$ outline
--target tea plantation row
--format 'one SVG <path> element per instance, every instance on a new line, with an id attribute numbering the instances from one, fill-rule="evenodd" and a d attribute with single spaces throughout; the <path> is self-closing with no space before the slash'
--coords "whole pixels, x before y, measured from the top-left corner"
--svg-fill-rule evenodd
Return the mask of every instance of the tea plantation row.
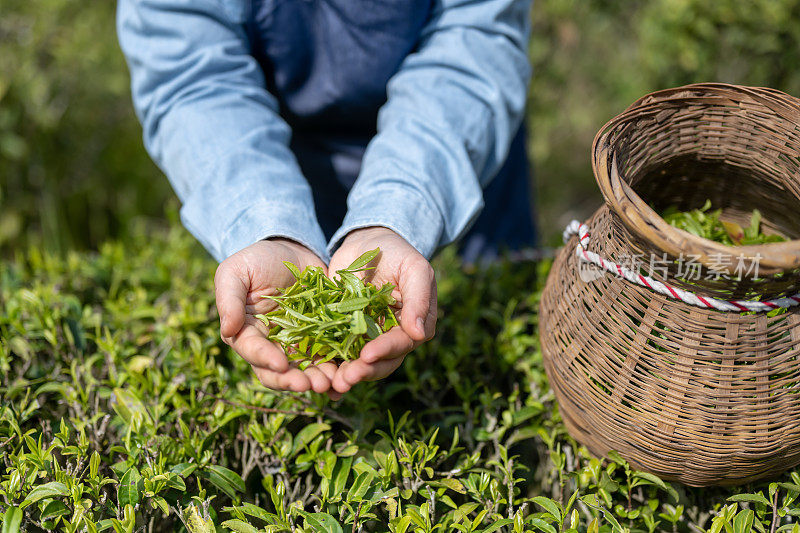
<path id="1" fill-rule="evenodd" d="M 798 531 L 800 475 L 791 473 L 773 483 L 734 489 L 688 489 L 630 469 L 618 456 L 614 462 L 592 458 L 566 435 L 544 373 L 536 339 L 538 295 L 548 265 L 502 263 L 474 271 L 465 270 L 448 251 L 436 260 L 442 313 L 436 338 L 407 358 L 400 370 L 383 382 L 360 385 L 335 404 L 323 396 L 271 392 L 261 387 L 247 366 L 219 340 L 211 283 L 215 265 L 181 228 L 165 231 L 139 230 L 134 240 L 106 243 L 98 253 L 72 253 L 63 258 L 30 249 L 0 267 L 0 516 L 2 532 L 31 531 L 351 532 L 634 531 Z"/>

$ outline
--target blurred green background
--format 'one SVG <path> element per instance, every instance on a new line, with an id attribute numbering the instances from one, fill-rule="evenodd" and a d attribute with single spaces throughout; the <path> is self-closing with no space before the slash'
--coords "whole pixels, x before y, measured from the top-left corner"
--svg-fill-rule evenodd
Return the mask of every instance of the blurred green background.
<path id="1" fill-rule="evenodd" d="M 114 1 L 78 2 L 71 0 L 0 0 L 0 255 L 8 256 L 21 246 L 32 244 L 55 250 L 95 247 L 108 237 L 125 237 L 139 221 L 161 223 L 176 200 L 166 180 L 146 155 L 130 101 L 127 69 L 115 38 Z M 773 87 L 800 96 L 800 0 L 655 0 L 643 3 L 626 0 L 538 0 L 532 13 L 534 28 L 530 49 L 534 72 L 529 104 L 530 154 L 536 170 L 537 207 L 544 244 L 555 244 L 568 219 L 586 217 L 600 202 L 589 164 L 589 147 L 598 128 L 640 96 L 654 90 L 698 81 L 721 81 Z"/>

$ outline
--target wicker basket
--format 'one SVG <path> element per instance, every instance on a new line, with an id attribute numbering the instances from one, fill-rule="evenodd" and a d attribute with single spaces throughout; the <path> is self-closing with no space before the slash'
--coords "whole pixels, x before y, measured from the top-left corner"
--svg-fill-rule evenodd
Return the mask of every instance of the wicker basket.
<path id="1" fill-rule="evenodd" d="M 570 434 L 597 456 L 614 449 L 638 468 L 694 486 L 736 484 L 772 475 L 800 463 L 800 312 L 796 306 L 781 314 L 724 312 L 696 307 L 661 295 L 608 273 L 586 276 L 585 266 L 574 253 L 578 238 L 572 237 L 556 257 L 541 300 L 541 338 L 545 367 Z M 723 218 L 746 223 L 754 207 L 761 211 L 767 229 L 795 240 L 800 234 L 800 101 L 776 90 L 716 84 L 699 84 L 653 93 L 639 100 L 599 131 L 593 146 L 593 170 L 606 202 L 587 223 L 592 238 L 588 248 L 618 263 L 637 257 L 657 257 L 662 280 L 705 297 L 767 299 L 800 293 L 800 240 L 756 246 L 728 247 L 671 227 L 656 213 L 670 204 L 685 209 L 701 206 L 707 198 L 723 210 Z M 682 280 L 681 253 L 700 264 L 700 280 Z M 737 259 L 720 261 L 720 253 Z"/>

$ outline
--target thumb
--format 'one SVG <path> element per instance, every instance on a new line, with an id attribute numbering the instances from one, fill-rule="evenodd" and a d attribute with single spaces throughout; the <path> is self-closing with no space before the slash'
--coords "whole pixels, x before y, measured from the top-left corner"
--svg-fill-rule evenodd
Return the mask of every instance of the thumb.
<path id="1" fill-rule="evenodd" d="M 436 292 L 435 277 L 433 269 L 425 259 L 420 256 L 412 261 L 408 266 L 404 265 L 399 280 L 399 288 L 402 298 L 402 305 L 400 323 L 403 330 L 415 341 L 424 341 L 432 337 L 435 329 L 435 310 L 432 314 L 430 310 L 436 308 Z"/>
<path id="2" fill-rule="evenodd" d="M 249 289 L 249 285 L 236 268 L 229 263 L 223 262 L 218 268 L 215 275 L 215 291 L 216 303 L 220 318 L 220 332 L 223 337 L 232 337 L 244 326 L 246 297 Z"/>

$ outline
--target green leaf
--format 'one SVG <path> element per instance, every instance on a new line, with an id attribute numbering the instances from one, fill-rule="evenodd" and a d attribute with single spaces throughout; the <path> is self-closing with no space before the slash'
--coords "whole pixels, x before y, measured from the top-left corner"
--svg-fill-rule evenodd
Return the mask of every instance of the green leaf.
<path id="1" fill-rule="evenodd" d="M 3 518 L 3 525 L 1 533 L 18 533 L 20 529 L 20 525 L 23 517 L 23 511 L 18 507 L 9 507 L 5 512 Z"/>
<path id="2" fill-rule="evenodd" d="M 354 311 L 361 311 L 370 304 L 370 299 L 366 297 L 352 297 L 333 304 L 329 304 L 328 308 L 334 311 L 342 313 L 350 313 Z"/>
<path id="3" fill-rule="evenodd" d="M 526 522 L 535 527 L 536 530 L 543 531 L 547 533 L 558 533 L 557 529 L 552 525 L 540 518 L 535 517 L 531 517 L 526 520 Z"/>
<path id="4" fill-rule="evenodd" d="M 121 506 L 138 504 L 140 500 L 140 494 L 137 486 L 141 478 L 141 477 L 138 471 L 135 467 L 130 467 L 122 477 L 117 489 L 118 495 L 118 501 Z"/>
<path id="5" fill-rule="evenodd" d="M 291 455 L 294 455 L 303 449 L 320 434 L 331 429 L 330 425 L 326 423 L 312 423 L 307 425 L 297 433 L 293 442 Z"/>
<path id="6" fill-rule="evenodd" d="M 70 512 L 69 508 L 62 501 L 58 500 L 52 500 L 47 503 L 43 510 L 41 512 L 40 519 L 48 519 L 53 518 L 59 516 L 68 515 Z"/>
<path id="7" fill-rule="evenodd" d="M 633 474 L 634 481 L 632 488 L 641 484 L 653 484 L 669 494 L 673 501 L 677 502 L 679 497 L 677 491 L 671 486 L 666 483 L 660 478 L 654 474 L 638 471 Z"/>
<path id="8" fill-rule="evenodd" d="M 159 496 L 155 496 L 150 499 L 151 504 L 154 509 L 157 508 L 161 510 L 164 515 L 169 515 L 169 505 L 163 497 Z"/>
<path id="9" fill-rule="evenodd" d="M 492 533 L 506 526 L 514 523 L 513 519 L 504 518 L 496 521 L 486 528 L 482 530 L 482 533 Z M 552 531 L 555 533 L 555 530 Z"/>
<path id="10" fill-rule="evenodd" d="M 350 467 L 353 463 L 353 456 L 349 457 L 341 457 L 336 460 L 336 463 L 333 468 L 333 475 L 330 486 L 328 490 L 328 499 L 332 501 L 337 501 L 340 497 L 344 495 L 344 491 L 347 485 L 347 478 L 350 477 Z"/>
<path id="11" fill-rule="evenodd" d="M 115 410 L 126 423 L 131 424 L 135 418 L 136 418 L 148 424 L 152 425 L 152 420 L 146 408 L 142 402 L 134 392 L 130 390 L 117 387 L 113 389 L 115 400 L 113 407 Z"/>
<path id="12" fill-rule="evenodd" d="M 304 512 L 303 515 L 306 521 L 306 525 L 311 531 L 325 533 L 343 533 L 343 529 L 337 520 L 329 514 L 325 513 L 308 513 Z"/>
<path id="13" fill-rule="evenodd" d="M 452 478 L 444 478 L 436 480 L 429 483 L 433 486 L 439 486 L 447 488 L 461 494 L 465 494 L 466 490 L 463 484 L 459 480 Z"/>
<path id="14" fill-rule="evenodd" d="M 96 478 L 98 474 L 101 460 L 99 453 L 95 450 L 92 454 L 90 458 L 90 469 L 89 474 L 90 478 Z"/>
<path id="15" fill-rule="evenodd" d="M 355 260 L 344 270 L 352 272 L 361 270 L 365 268 L 369 263 L 377 257 L 380 252 L 380 248 L 376 248 L 376 249 L 366 252 L 359 257 Z"/>
<path id="16" fill-rule="evenodd" d="M 254 505 L 254 504 L 248 502 L 244 502 L 241 506 L 235 508 L 243 513 L 255 518 L 268 522 L 272 520 L 277 516 L 272 513 L 270 513 L 263 509 Z"/>
<path id="17" fill-rule="evenodd" d="M 553 500 L 542 496 L 536 496 L 531 500 L 535 503 L 539 505 L 543 508 L 561 525 L 563 518 L 559 504 Z"/>
<path id="18" fill-rule="evenodd" d="M 28 494 L 20 506 L 21 510 L 29 505 L 43 499 L 58 496 L 69 496 L 69 490 L 65 484 L 53 481 L 33 488 Z"/>
<path id="19" fill-rule="evenodd" d="M 210 517 L 205 517 L 202 515 L 198 506 L 194 504 L 190 504 L 184 511 L 183 515 L 185 524 L 189 533 L 216 533 L 216 529 L 214 524 Z"/>
<path id="20" fill-rule="evenodd" d="M 179 475 L 180 477 L 185 478 L 195 472 L 198 467 L 197 463 L 181 463 L 174 466 L 171 470 L 171 472 Z"/>
<path id="21" fill-rule="evenodd" d="M 752 529 L 754 518 L 755 516 L 753 510 L 747 509 L 739 512 L 735 517 L 733 523 L 733 529 L 734 533 L 749 533 Z"/>
<path id="22" fill-rule="evenodd" d="M 350 333 L 354 335 L 364 335 L 367 331 L 367 321 L 364 315 L 364 311 L 356 311 L 353 315 L 353 317 L 350 321 Z"/>
<path id="23" fill-rule="evenodd" d="M 301 273 L 298 267 L 292 263 L 288 261 L 283 261 L 283 263 L 287 269 L 291 272 L 295 279 L 300 279 L 301 277 Z"/>
<path id="24" fill-rule="evenodd" d="M 176 474 L 170 476 L 167 480 L 167 486 L 171 488 L 175 489 L 181 492 L 186 492 L 186 485 L 182 478 Z"/>
<path id="25" fill-rule="evenodd" d="M 236 497 L 237 492 L 241 493 L 245 492 L 245 485 L 243 480 L 240 475 L 225 467 L 218 465 L 210 465 L 205 468 L 204 473 L 205 477 L 214 485 L 227 495 L 232 498 Z"/>
<path id="26" fill-rule="evenodd" d="M 726 501 L 743 502 L 761 503 L 769 507 L 771 504 L 761 492 L 757 493 L 746 493 L 738 494 L 728 497 Z"/>
<path id="27" fill-rule="evenodd" d="M 370 488 L 375 476 L 372 472 L 367 471 L 363 471 L 357 475 L 346 496 L 346 501 L 351 502 L 360 502 L 366 493 Z"/>
<path id="28" fill-rule="evenodd" d="M 350 272 L 346 271 L 339 271 L 339 275 L 341 282 L 345 287 L 350 294 L 358 296 L 361 296 L 364 291 L 364 285 L 363 281 Z"/>
<path id="29" fill-rule="evenodd" d="M 238 519 L 233 519 L 222 522 L 222 526 L 233 531 L 237 533 L 258 533 L 258 529 L 248 523 Z"/>

